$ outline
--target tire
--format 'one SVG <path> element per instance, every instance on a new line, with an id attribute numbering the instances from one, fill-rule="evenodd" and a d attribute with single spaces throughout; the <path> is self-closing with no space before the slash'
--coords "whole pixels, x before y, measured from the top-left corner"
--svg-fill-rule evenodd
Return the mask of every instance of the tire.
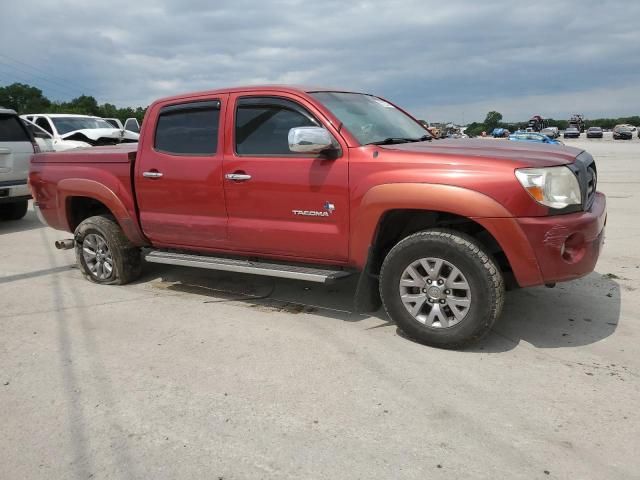
<path id="1" fill-rule="evenodd" d="M 5 204 L 0 205 L 0 220 L 20 220 L 26 215 L 28 207 L 28 200 L 24 200 L 16 202 Z"/>
<path id="2" fill-rule="evenodd" d="M 491 329 L 501 312 L 504 300 L 504 279 L 495 262 L 472 237 L 456 231 L 444 229 L 431 229 L 408 236 L 393 247 L 384 260 L 380 274 L 380 294 L 386 312 L 404 333 L 421 343 L 441 348 L 454 349 L 465 347 L 479 340 Z M 411 299 L 415 299 L 415 303 L 408 303 Z"/>
<path id="3" fill-rule="evenodd" d="M 140 277 L 142 264 L 140 249 L 131 244 L 113 217 L 107 216 L 94 216 L 86 219 L 76 228 L 74 237 L 75 243 L 76 260 L 84 276 L 93 283 L 123 285 Z"/>

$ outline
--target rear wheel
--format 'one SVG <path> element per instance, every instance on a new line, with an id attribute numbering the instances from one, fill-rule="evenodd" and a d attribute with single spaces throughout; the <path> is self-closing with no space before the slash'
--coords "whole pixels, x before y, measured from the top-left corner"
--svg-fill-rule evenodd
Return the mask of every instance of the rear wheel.
<path id="1" fill-rule="evenodd" d="M 127 284 L 140 276 L 142 262 L 139 248 L 132 245 L 122 231 L 117 223 L 112 217 L 102 216 L 95 216 L 85 219 L 76 229 L 75 234 L 76 246 L 75 250 L 77 262 L 86 278 L 93 282 L 103 284 Z"/>
<path id="2" fill-rule="evenodd" d="M 28 207 L 28 200 L 21 201 L 10 203 L 0 205 L 0 220 L 20 220 L 26 215 Z"/>
<path id="3" fill-rule="evenodd" d="M 504 296 L 504 283 L 501 273 L 492 259 L 473 238 L 459 232 L 441 229 L 434 229 L 414 234 L 402 240 L 389 253 L 385 259 L 380 273 L 380 291 L 385 310 L 401 329 L 412 338 L 429 345 L 445 348 L 460 348 L 478 340 L 490 330 L 501 312 Z"/>

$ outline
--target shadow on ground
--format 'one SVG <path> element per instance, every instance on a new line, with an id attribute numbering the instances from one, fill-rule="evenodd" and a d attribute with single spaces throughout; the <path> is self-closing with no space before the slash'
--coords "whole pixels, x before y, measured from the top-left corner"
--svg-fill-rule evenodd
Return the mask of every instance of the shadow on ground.
<path id="1" fill-rule="evenodd" d="M 617 327 L 620 315 L 621 287 L 616 278 L 598 273 L 594 273 L 582 279 L 559 285 L 553 289 L 542 287 L 512 291 L 508 293 L 502 315 L 489 335 L 466 351 L 473 352 L 500 352 L 513 350 L 522 340 L 538 348 L 573 347 L 595 343 L 611 335 Z M 373 316 L 381 320 L 380 328 L 392 324 L 383 310 L 365 315 L 353 312 L 353 297 L 357 280 L 355 276 L 331 285 L 314 284 L 306 282 L 213 271 L 205 272 L 194 269 L 147 264 L 141 282 L 150 282 L 153 287 L 175 292 L 201 295 L 204 303 L 240 302 L 251 308 L 292 313 L 310 313 L 344 321 L 356 322 Z"/>
<path id="2" fill-rule="evenodd" d="M 23 219 L 13 221 L 0 221 L 0 235 L 21 232 L 40 228 L 44 228 L 44 226 L 38 219 L 31 206 Z"/>
<path id="3" fill-rule="evenodd" d="M 598 342 L 613 334 L 620 320 L 621 302 L 621 290 L 632 288 L 624 285 L 624 279 L 613 278 L 608 274 L 594 273 L 586 277 L 572 282 L 559 284 L 553 289 L 542 287 L 518 290 L 508 293 L 502 315 L 489 335 L 470 349 L 470 351 L 497 352 L 510 350 L 523 341 L 539 348 L 553 348 L 582 346 Z"/>

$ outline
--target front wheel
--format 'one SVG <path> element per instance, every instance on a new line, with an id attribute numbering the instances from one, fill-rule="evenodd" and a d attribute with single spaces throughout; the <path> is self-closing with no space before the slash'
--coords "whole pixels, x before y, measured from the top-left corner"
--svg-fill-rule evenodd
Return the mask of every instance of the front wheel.
<path id="1" fill-rule="evenodd" d="M 443 348 L 461 348 L 482 338 L 491 328 L 500 314 L 504 299 L 504 281 L 501 273 L 494 261 L 473 238 L 454 230 L 432 229 L 414 234 L 400 241 L 389 253 L 383 263 L 380 275 L 380 291 L 384 307 L 388 314 L 407 335 L 425 344 Z"/>
<path id="2" fill-rule="evenodd" d="M 109 216 L 93 216 L 82 221 L 75 231 L 76 248 L 75 249 L 77 262 L 86 278 L 93 282 L 103 284 L 126 284 L 138 278 L 141 272 L 141 260 L 140 249 L 131 244 L 115 220 Z"/>

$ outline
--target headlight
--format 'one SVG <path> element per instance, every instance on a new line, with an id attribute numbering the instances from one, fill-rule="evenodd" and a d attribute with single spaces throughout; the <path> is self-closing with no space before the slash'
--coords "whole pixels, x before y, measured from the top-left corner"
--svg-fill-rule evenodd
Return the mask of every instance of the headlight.
<path id="1" fill-rule="evenodd" d="M 517 178 L 525 189 L 537 202 L 550 208 L 561 209 L 570 205 L 581 204 L 581 193 L 577 178 L 569 168 L 565 166 L 558 167 L 538 168 L 529 168 L 517 169 L 515 172 Z"/>

